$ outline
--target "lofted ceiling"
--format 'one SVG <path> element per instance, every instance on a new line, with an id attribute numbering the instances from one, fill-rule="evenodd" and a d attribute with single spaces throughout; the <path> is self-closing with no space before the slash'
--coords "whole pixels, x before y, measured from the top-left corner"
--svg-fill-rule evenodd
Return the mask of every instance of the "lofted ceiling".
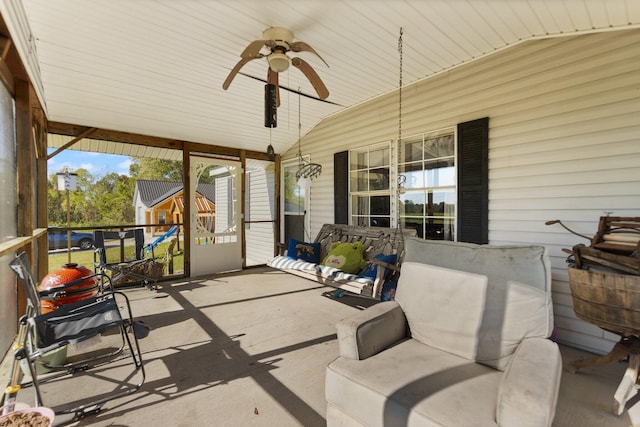
<path id="1" fill-rule="evenodd" d="M 287 150 L 298 140 L 300 118 L 302 136 L 324 118 L 398 88 L 399 82 L 399 32 L 403 27 L 403 81 L 406 85 L 531 39 L 635 27 L 640 26 L 640 1 L 634 0 L 196 0 L 8 0 L 1 12 L 11 14 L 11 4 L 23 5 L 30 35 L 29 52 L 20 52 L 36 58 L 30 73 L 51 121 L 264 152 L 270 141 L 278 154 Z M 221 85 L 249 42 L 262 37 L 262 31 L 271 26 L 284 27 L 292 31 L 296 39 L 308 43 L 327 61 L 329 68 L 310 52 L 297 53 L 315 69 L 330 91 L 329 104 L 282 90 L 277 127 L 271 130 L 264 126 L 264 82 L 239 74 L 225 92 Z M 315 96 L 312 86 L 299 70 L 292 67 L 280 75 L 280 84 Z M 267 78 L 267 59 L 255 59 L 243 67 L 242 72 L 260 79 Z M 86 143 L 82 149 L 129 154 L 126 148 L 111 148 L 94 140 Z M 60 147 L 68 138 L 50 138 L 49 147 Z"/>

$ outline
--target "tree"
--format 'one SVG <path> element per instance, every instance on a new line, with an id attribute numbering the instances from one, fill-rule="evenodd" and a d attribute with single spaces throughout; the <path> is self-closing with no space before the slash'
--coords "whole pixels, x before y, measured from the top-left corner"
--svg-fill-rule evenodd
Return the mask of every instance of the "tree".
<path id="1" fill-rule="evenodd" d="M 110 173 L 98 179 L 85 169 L 79 169 L 75 172 L 77 176 L 77 190 L 69 192 L 70 206 L 70 222 L 72 226 L 110 225 L 121 224 L 131 224 L 134 220 L 134 210 L 132 205 L 134 181 L 127 176 L 114 173 Z M 67 226 L 66 197 L 65 191 L 57 191 L 57 174 L 51 174 L 48 185 L 48 204 L 49 210 L 48 221 L 51 226 Z"/>
<path id="2" fill-rule="evenodd" d="M 179 182 L 183 182 L 183 167 L 181 161 L 174 161 L 162 159 L 146 158 L 141 158 L 131 157 L 132 162 L 130 166 L 130 174 L 133 179 L 141 179 L 165 181 Z"/>
<path id="3" fill-rule="evenodd" d="M 178 182 L 184 182 L 183 165 L 182 161 L 177 161 L 149 158 L 139 158 L 131 157 L 132 162 L 130 166 L 130 176 L 135 180 L 145 179 L 150 180 Z M 209 170 L 213 170 L 221 166 L 208 166 L 208 170 L 203 171 L 199 179 L 199 183 L 215 183 L 215 176 L 209 175 Z"/>

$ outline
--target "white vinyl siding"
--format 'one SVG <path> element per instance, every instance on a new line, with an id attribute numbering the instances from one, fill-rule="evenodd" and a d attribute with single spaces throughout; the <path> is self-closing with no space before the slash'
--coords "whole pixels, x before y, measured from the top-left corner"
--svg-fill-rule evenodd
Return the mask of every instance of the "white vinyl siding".
<path id="1" fill-rule="evenodd" d="M 225 177 L 216 178 L 215 183 L 215 205 L 216 209 L 215 220 L 215 233 L 225 233 L 233 223 L 232 212 L 232 204 L 233 202 L 231 193 L 232 189 L 232 179 L 228 176 L 223 176 Z"/>
<path id="2" fill-rule="evenodd" d="M 245 221 L 272 221 L 275 217 L 274 174 L 274 166 L 269 162 L 254 162 L 259 165 L 249 168 L 246 175 L 245 210 Z M 273 257 L 274 247 L 274 222 L 258 222 L 245 225 L 246 253 L 246 266 L 264 264 Z"/>
<path id="3" fill-rule="evenodd" d="M 543 244 L 549 248 L 552 264 L 555 317 L 560 342 L 602 353 L 607 352 L 618 338 L 578 319 L 573 313 L 563 249 L 585 241 L 556 226 L 544 226 L 545 220 L 560 219 L 583 234 L 594 235 L 599 217 L 609 210 L 618 216 L 640 216 L 640 79 L 640 29 L 528 41 L 419 82 L 406 85 L 403 91 L 403 135 L 409 135 L 489 116 L 489 241 L 493 244 Z M 383 140 L 396 140 L 398 133 L 398 96 L 395 92 L 345 110 L 322 121 L 301 140 L 302 152 L 323 166 L 322 175 L 313 181 L 310 191 L 311 236 L 315 235 L 323 223 L 333 223 L 333 153 Z M 292 149 L 283 158 L 293 158 L 296 150 Z"/>

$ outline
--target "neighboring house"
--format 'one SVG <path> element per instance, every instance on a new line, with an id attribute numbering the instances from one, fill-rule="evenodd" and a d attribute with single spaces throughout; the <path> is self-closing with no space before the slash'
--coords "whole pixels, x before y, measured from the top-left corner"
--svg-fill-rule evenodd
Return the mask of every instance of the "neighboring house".
<path id="1" fill-rule="evenodd" d="M 361 224 L 385 221 L 395 227 L 398 220 L 398 202 L 415 208 L 400 214 L 404 226 L 418 226 L 426 234 L 454 230 L 458 238 L 468 221 L 475 225 L 470 229 L 493 244 L 541 244 L 548 248 L 552 262 L 554 315 L 560 342 L 601 353 L 609 351 L 620 338 L 574 317 L 564 249 L 585 241 L 556 226 L 544 226 L 547 220 L 560 219 L 579 232 L 593 236 L 600 216 L 612 211 L 617 216 L 636 216 L 640 215 L 640 33 L 639 29 L 526 41 L 402 88 L 402 144 L 397 145 L 399 100 L 398 91 L 365 102 L 322 120 L 301 141 L 302 152 L 324 168 L 310 186 L 310 236 L 314 236 L 323 224 L 342 218 Z M 485 148 L 480 140 L 478 153 L 467 153 L 467 142 L 471 136 L 462 123 L 477 123 L 476 136 L 488 135 Z M 297 145 L 283 155 L 283 170 L 296 163 Z M 463 177 L 476 182 L 480 195 L 464 189 Z M 397 175 L 408 176 L 403 192 L 397 191 Z M 487 170 L 472 167 L 474 159 Z M 487 118 L 486 127 L 474 120 Z M 486 149 L 487 161 L 482 162 L 482 151 Z"/>
<path id="2" fill-rule="evenodd" d="M 153 236 L 168 230 L 171 224 L 183 224 L 184 218 L 184 207 L 183 186 L 182 182 L 174 182 L 150 180 L 136 180 L 134 192 L 133 204 L 135 211 L 135 224 L 159 224 L 160 226 L 146 227 L 145 233 Z M 215 205 L 215 184 L 200 184 L 196 191 L 196 205 L 198 209 L 198 215 L 204 224 L 208 224 L 212 232 L 214 231 Z"/>

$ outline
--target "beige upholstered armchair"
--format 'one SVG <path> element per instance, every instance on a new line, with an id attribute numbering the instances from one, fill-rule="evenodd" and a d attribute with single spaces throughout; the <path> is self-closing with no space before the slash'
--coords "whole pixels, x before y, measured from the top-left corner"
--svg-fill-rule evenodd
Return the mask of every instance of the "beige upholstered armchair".
<path id="1" fill-rule="evenodd" d="M 408 239 L 395 300 L 375 305 L 337 324 L 340 356 L 327 367 L 326 379 L 327 421 L 329 426 L 361 425 L 374 426 L 548 426 L 553 422 L 561 374 L 561 357 L 557 345 L 548 339 L 553 329 L 550 268 L 546 248 L 537 246 L 495 246 Z"/>

